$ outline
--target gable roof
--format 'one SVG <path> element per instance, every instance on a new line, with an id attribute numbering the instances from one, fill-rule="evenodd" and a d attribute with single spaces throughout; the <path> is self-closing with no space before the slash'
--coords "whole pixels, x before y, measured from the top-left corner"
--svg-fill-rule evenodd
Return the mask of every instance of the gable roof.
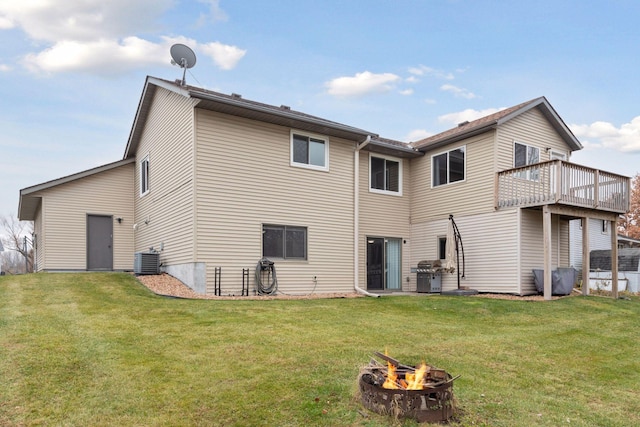
<path id="1" fill-rule="evenodd" d="M 502 124 L 534 108 L 538 108 L 561 137 L 573 151 L 579 150 L 583 148 L 582 144 L 578 140 L 550 104 L 545 97 L 541 97 L 522 103 L 487 116 L 468 122 L 463 122 L 456 127 L 443 132 L 412 143 L 411 146 L 422 151 L 426 151 L 432 149 L 495 129 Z"/>
<path id="2" fill-rule="evenodd" d="M 41 200 L 41 196 L 34 196 L 33 194 L 56 186 L 80 179 L 116 168 L 134 162 L 134 159 L 126 159 L 103 165 L 87 170 L 36 185 L 24 188 L 20 190 L 20 195 L 18 211 L 18 218 L 22 221 L 26 221 L 34 220 L 36 212 Z"/>
<path id="3" fill-rule="evenodd" d="M 155 91 L 160 87 L 194 100 L 194 106 L 209 110 L 307 131 L 358 141 L 363 141 L 368 135 L 378 139 L 378 135 L 372 132 L 296 111 L 285 105 L 276 106 L 249 100 L 237 94 L 228 95 L 188 85 L 183 87 L 179 83 L 148 76 L 146 81 L 123 158 L 129 158 L 134 156 L 146 121 Z M 407 144 L 401 143 L 403 147 L 398 146 L 402 152 L 416 152 Z"/>

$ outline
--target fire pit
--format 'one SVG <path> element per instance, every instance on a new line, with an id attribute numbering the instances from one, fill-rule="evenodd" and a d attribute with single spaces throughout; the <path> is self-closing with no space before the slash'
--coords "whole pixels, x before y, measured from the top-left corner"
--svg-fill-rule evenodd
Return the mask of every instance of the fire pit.
<path id="1" fill-rule="evenodd" d="M 449 420 L 454 414 L 453 381 L 456 379 L 445 371 L 425 364 L 415 367 L 404 365 L 392 358 L 376 351 L 376 356 L 386 361 L 387 365 L 379 363 L 373 358 L 368 366 L 362 368 L 359 378 L 359 387 L 361 395 L 361 401 L 365 408 L 377 413 L 390 415 L 400 418 L 410 418 L 420 422 L 440 422 Z"/>

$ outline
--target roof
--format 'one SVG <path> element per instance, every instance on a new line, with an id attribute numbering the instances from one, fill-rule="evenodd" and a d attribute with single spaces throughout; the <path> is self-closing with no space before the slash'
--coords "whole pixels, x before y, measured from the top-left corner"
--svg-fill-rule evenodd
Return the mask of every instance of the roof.
<path id="1" fill-rule="evenodd" d="M 363 141 L 369 136 L 378 139 L 378 135 L 372 132 L 296 111 L 285 105 L 275 106 L 246 99 L 236 94 L 228 95 L 188 85 L 182 87 L 179 83 L 148 76 L 144 87 L 125 152 L 124 158 L 134 157 L 139 142 L 155 91 L 160 87 L 194 100 L 195 107 L 265 122 L 332 136 L 358 141 Z M 405 145 L 399 150 L 409 152 L 415 151 L 405 143 L 399 143 Z"/>
<path id="2" fill-rule="evenodd" d="M 134 162 L 136 159 L 124 159 L 70 175 L 25 188 L 20 190 L 20 196 L 18 212 L 18 219 L 22 221 L 34 220 L 36 212 L 41 201 L 41 197 L 34 194 L 53 187 L 90 176 L 116 168 Z"/>
<path id="3" fill-rule="evenodd" d="M 456 127 L 443 132 L 415 142 L 411 143 L 411 146 L 422 151 L 425 151 L 440 147 L 447 144 L 455 142 L 495 129 L 500 125 L 534 108 L 539 109 L 562 138 L 573 151 L 583 149 L 582 145 L 567 126 L 547 100 L 545 97 L 539 97 L 475 120 L 468 122 L 463 122 Z"/>
<path id="4" fill-rule="evenodd" d="M 372 152 L 403 158 L 410 158 L 424 155 L 425 154 L 411 147 L 408 143 L 381 137 L 373 137 L 365 149 Z"/>
<path id="5" fill-rule="evenodd" d="M 626 242 L 629 244 L 636 245 L 640 246 L 640 239 L 635 238 L 619 234 L 618 235 L 618 241 L 621 241 Z"/>

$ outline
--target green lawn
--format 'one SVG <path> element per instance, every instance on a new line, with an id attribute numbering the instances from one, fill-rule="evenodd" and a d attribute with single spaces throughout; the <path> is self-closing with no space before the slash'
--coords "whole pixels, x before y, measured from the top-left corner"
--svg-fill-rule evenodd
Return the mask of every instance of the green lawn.
<path id="1" fill-rule="evenodd" d="M 454 387 L 460 414 L 455 425 L 520 426 L 640 426 L 640 334 L 638 330 L 640 299 L 616 300 L 599 297 L 573 297 L 547 302 L 508 301 L 483 298 L 428 296 L 321 300 L 227 301 L 173 299 L 155 296 L 128 274 L 34 274 L 0 277 L 0 425 L 131 426 L 303 426 L 307 425 L 348 426 L 415 425 L 411 422 L 398 422 L 363 410 L 357 398 L 357 375 L 374 351 L 388 349 L 390 354 L 406 363 L 427 362 L 460 376 Z"/>

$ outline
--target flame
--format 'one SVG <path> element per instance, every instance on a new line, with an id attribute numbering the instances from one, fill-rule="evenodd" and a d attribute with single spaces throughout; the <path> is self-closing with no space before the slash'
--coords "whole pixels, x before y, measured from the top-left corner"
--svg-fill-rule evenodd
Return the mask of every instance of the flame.
<path id="1" fill-rule="evenodd" d="M 430 368 L 423 362 L 418 369 L 415 370 L 415 373 L 407 373 L 405 376 L 407 383 L 406 390 L 420 390 L 424 389 L 424 380 Z"/>
<path id="2" fill-rule="evenodd" d="M 398 379 L 398 374 L 396 371 L 396 366 L 389 361 L 387 361 L 387 373 L 382 387 L 386 389 L 422 390 L 425 388 L 425 382 L 427 382 L 427 376 L 430 371 L 430 367 L 423 361 L 419 367 L 413 370 L 413 372 L 407 372 L 400 375 L 405 377 Z M 386 347 L 384 355 L 388 356 Z"/>
<path id="3" fill-rule="evenodd" d="M 398 389 L 397 380 L 396 368 L 389 362 L 387 363 L 388 367 L 388 371 L 385 382 L 383 383 L 382 387 L 386 389 Z"/>

